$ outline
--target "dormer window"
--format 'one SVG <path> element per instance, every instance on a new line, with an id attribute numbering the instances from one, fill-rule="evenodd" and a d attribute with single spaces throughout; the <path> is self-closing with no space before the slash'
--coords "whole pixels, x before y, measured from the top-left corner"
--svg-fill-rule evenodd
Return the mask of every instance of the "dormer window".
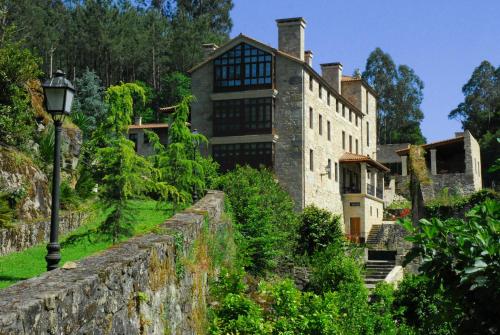
<path id="1" fill-rule="evenodd" d="M 247 44 L 242 43 L 220 56 L 214 60 L 214 86 L 216 91 L 237 90 L 251 89 L 272 88 L 272 55 L 264 51 Z"/>

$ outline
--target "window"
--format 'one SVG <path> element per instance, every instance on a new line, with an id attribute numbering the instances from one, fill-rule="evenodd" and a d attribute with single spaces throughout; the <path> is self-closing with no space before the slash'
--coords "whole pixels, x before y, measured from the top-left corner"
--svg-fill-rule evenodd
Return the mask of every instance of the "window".
<path id="1" fill-rule="evenodd" d="M 328 173 L 328 178 L 331 179 L 332 173 L 331 169 L 332 167 L 331 163 L 331 159 L 328 159 L 327 171 Z"/>
<path id="2" fill-rule="evenodd" d="M 327 94 L 327 105 L 330 106 L 331 100 L 330 102 L 331 98 L 329 91 Z"/>
<path id="3" fill-rule="evenodd" d="M 345 149 L 346 147 L 345 138 L 345 131 L 342 131 L 342 149 L 346 150 Z"/>
<path id="4" fill-rule="evenodd" d="M 336 161 L 335 166 L 335 180 L 337 183 L 338 179 L 338 171 L 339 173 L 338 168 L 338 164 Z"/>
<path id="5" fill-rule="evenodd" d="M 309 112 L 309 125 L 312 130 L 313 128 L 313 109 L 314 108 L 310 107 Z"/>
<path id="6" fill-rule="evenodd" d="M 242 43 L 214 60 L 214 85 L 216 89 L 220 91 L 229 90 L 237 90 L 253 88 L 268 88 L 272 86 L 272 55 L 264 51 L 244 43 Z"/>
<path id="7" fill-rule="evenodd" d="M 319 99 L 322 99 L 322 87 L 320 83 L 319 85 L 319 90 L 318 88 L 319 95 Z"/>
<path id="8" fill-rule="evenodd" d="M 370 144 L 369 127 L 369 123 L 367 120 L 366 125 L 366 132 L 367 146 L 371 145 Z"/>
<path id="9" fill-rule="evenodd" d="M 378 219 L 379 215 L 379 209 L 377 206 L 376 211 L 376 216 Z"/>
<path id="10" fill-rule="evenodd" d="M 352 112 L 353 111 L 349 110 L 349 122 L 352 122 Z"/>
<path id="11" fill-rule="evenodd" d="M 323 115 L 319 114 L 319 135 L 322 135 L 322 116 Z"/>
<path id="12" fill-rule="evenodd" d="M 368 116 L 369 112 L 369 94 L 367 90 L 366 92 L 366 113 Z"/>
<path id="13" fill-rule="evenodd" d="M 309 75 L 309 87 L 310 91 L 313 91 L 313 79 L 312 75 Z"/>
<path id="14" fill-rule="evenodd" d="M 342 117 L 345 117 L 345 107 L 346 106 L 342 105 Z"/>
<path id="15" fill-rule="evenodd" d="M 272 168 L 273 160 L 273 143 L 269 142 L 262 142 L 258 143 L 244 143 L 212 145 L 212 152 L 214 160 L 220 164 L 221 171 L 226 171 L 235 168 L 237 164 L 240 165 L 245 165 L 247 164 L 253 167 L 257 168 L 262 165 L 269 168 Z"/>
<path id="16" fill-rule="evenodd" d="M 331 132 L 330 125 L 330 121 L 327 121 L 327 138 L 330 142 L 331 138 Z"/>
<path id="17" fill-rule="evenodd" d="M 336 112 L 339 113 L 340 113 L 340 105 L 339 101 L 336 101 Z"/>
<path id="18" fill-rule="evenodd" d="M 352 152 L 352 135 L 349 135 L 349 152 L 353 153 Z"/>
<path id="19" fill-rule="evenodd" d="M 226 136 L 246 134 L 270 133 L 272 128 L 273 108 L 273 98 L 255 98 L 253 99 L 239 99 L 219 101 L 213 101 L 213 124 L 215 136 Z"/>
<path id="20" fill-rule="evenodd" d="M 137 153 L 138 147 L 138 136 L 135 132 L 134 134 L 129 134 L 129 140 L 133 142 L 134 142 L 134 149 Z"/>
<path id="21" fill-rule="evenodd" d="M 358 115 L 356 115 L 355 118 L 355 124 L 357 128 L 358 125 Z"/>
<path id="22" fill-rule="evenodd" d="M 372 206 L 370 206 L 370 216 L 372 216 Z"/>
<path id="23" fill-rule="evenodd" d="M 358 154 L 358 139 L 356 139 L 355 142 L 355 153 Z"/>
<path id="24" fill-rule="evenodd" d="M 314 167 L 313 160 L 314 156 L 313 158 L 313 151 L 314 150 L 310 149 L 310 158 L 309 156 L 310 164 L 310 170 L 313 171 Z"/>

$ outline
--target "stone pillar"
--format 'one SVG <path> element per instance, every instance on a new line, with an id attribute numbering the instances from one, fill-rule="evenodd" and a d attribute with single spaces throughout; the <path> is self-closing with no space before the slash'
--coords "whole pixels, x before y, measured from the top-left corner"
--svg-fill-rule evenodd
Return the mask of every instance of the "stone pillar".
<path id="1" fill-rule="evenodd" d="M 376 196 L 377 187 L 378 183 L 378 172 L 376 169 L 373 173 L 374 177 L 373 178 L 373 184 L 372 184 L 373 186 L 374 196 Z"/>
<path id="2" fill-rule="evenodd" d="M 367 192 L 367 170 L 366 163 L 362 162 L 364 163 L 360 163 L 361 178 L 360 179 L 360 186 L 361 190 L 360 190 L 362 194 L 366 194 Z"/>
<path id="3" fill-rule="evenodd" d="M 402 176 L 406 176 L 408 175 L 407 162 L 408 156 L 406 155 L 402 156 L 401 155 L 402 167 Z"/>
<path id="4" fill-rule="evenodd" d="M 433 175 L 437 175 L 437 170 L 436 153 L 436 149 L 430 149 L 431 157 L 431 174 Z"/>

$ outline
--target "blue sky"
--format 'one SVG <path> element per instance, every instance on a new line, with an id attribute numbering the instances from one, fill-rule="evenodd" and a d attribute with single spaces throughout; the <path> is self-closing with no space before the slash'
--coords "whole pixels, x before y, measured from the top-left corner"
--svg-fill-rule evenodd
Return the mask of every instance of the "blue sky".
<path id="1" fill-rule="evenodd" d="M 340 61 L 343 65 L 345 74 L 351 75 L 356 67 L 363 70 L 369 53 L 378 47 L 389 53 L 397 64 L 406 64 L 413 68 L 425 84 L 422 108 L 425 116 L 421 129 L 429 142 L 455 136 L 453 132 L 462 130 L 459 121 L 448 120 L 447 114 L 463 100 L 461 89 L 481 61 L 487 60 L 496 66 L 500 66 L 500 0 L 354 0 L 344 1 L 322 0 L 234 0 L 235 5 L 231 14 L 234 24 L 231 37 L 243 33 L 273 46 L 277 46 L 277 31 L 275 19 L 302 16 L 307 22 L 305 41 L 306 49 L 313 50 L 313 66 L 317 71 L 321 63 Z"/>

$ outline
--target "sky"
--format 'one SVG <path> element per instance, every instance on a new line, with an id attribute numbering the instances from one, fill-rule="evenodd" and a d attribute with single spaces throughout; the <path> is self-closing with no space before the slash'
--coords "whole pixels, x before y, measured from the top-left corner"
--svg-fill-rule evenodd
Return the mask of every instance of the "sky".
<path id="1" fill-rule="evenodd" d="M 345 1 L 327 0 L 233 0 L 235 5 L 231 13 L 233 21 L 232 37 L 242 33 L 277 48 L 278 41 L 276 19 L 302 16 L 306 20 L 305 37 L 305 50 L 313 50 L 313 67 L 321 74 L 319 64 L 338 61 L 342 63 L 344 74 L 351 75 L 357 67 L 363 72 L 368 55 L 377 47 L 390 54 L 397 65 L 405 64 L 411 67 L 424 82 L 424 97 L 421 107 L 425 115 L 422 125 L 422 131 L 428 142 L 454 137 L 454 133 L 461 130 L 461 122 L 448 119 L 448 113 L 464 100 L 461 88 L 469 79 L 474 69 L 485 59 L 496 67 L 500 66 L 500 0 L 351 0 Z"/>

